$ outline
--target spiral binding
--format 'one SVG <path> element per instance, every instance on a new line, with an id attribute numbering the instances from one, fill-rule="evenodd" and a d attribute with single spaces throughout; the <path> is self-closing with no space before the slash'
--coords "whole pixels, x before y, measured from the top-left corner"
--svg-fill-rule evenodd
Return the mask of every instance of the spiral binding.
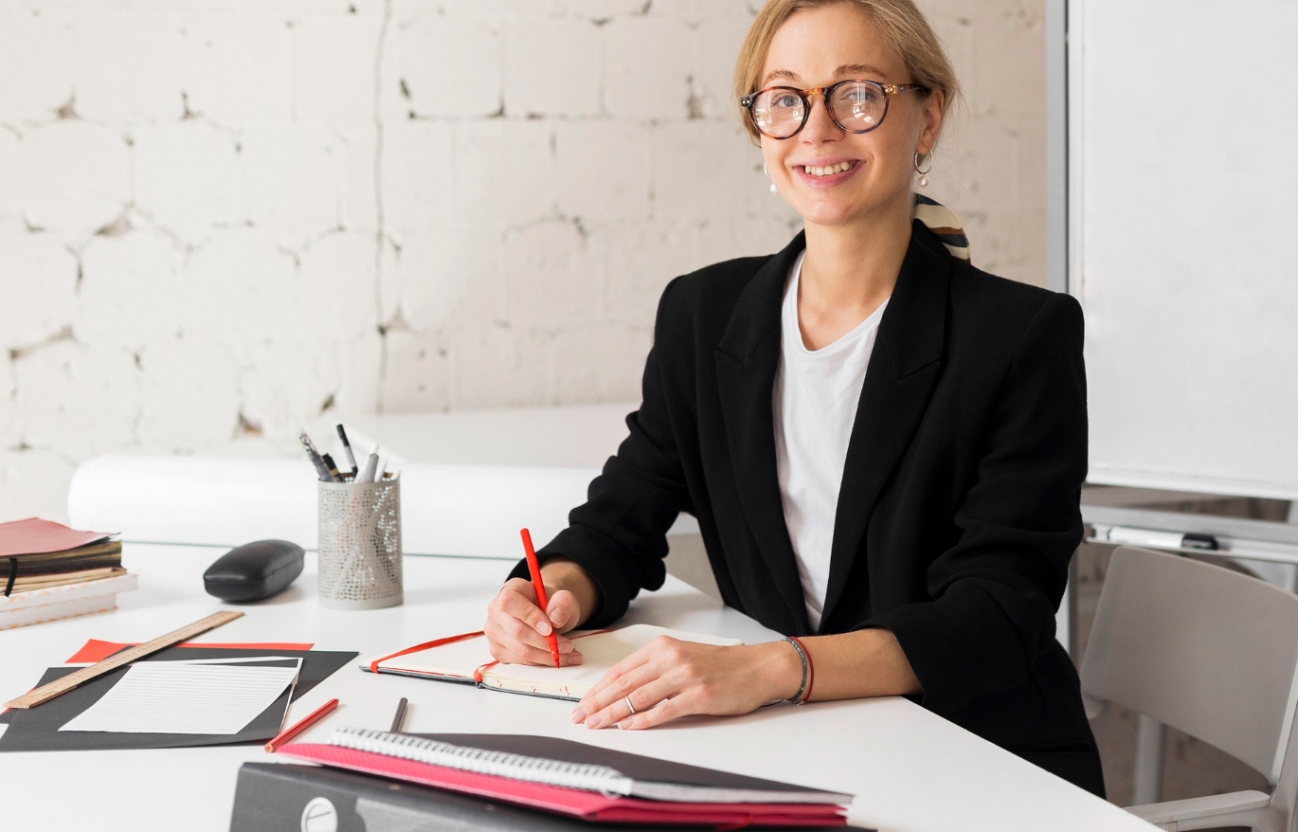
<path id="1" fill-rule="evenodd" d="M 336 728 L 331 745 L 470 772 L 562 787 L 602 793 L 608 796 L 629 796 L 634 782 L 611 767 L 592 764 L 580 764 L 527 756 L 508 752 L 461 746 L 414 736 L 352 727 Z"/>

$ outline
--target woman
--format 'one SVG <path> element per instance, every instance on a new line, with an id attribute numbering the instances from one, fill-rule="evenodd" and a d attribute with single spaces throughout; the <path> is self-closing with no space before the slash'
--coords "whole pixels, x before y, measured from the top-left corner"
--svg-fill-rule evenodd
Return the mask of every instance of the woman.
<path id="1" fill-rule="evenodd" d="M 657 589 L 664 581 L 665 532 L 682 510 L 697 517 L 723 601 L 793 639 L 721 648 L 662 638 L 618 665 L 577 705 L 572 718 L 595 727 L 647 728 L 689 714 L 742 714 L 778 698 L 799 701 L 902 695 L 1096 794 L 1103 794 L 1102 774 L 1071 661 L 1054 638 L 1054 616 L 1065 586 L 1068 560 L 1083 535 L 1078 501 L 1088 458 L 1081 311 L 1073 299 L 987 275 L 954 256 L 912 213 L 914 173 L 925 170 L 958 86 L 939 42 L 911 0 L 770 0 L 754 21 L 736 67 L 737 90 L 775 190 L 803 216 L 806 230 L 777 255 L 724 262 L 672 281 L 661 298 L 639 411 L 627 418 L 630 433 L 560 535 L 541 552 L 549 616 L 538 610 L 522 564 L 490 605 L 486 629 L 497 660 L 548 664 L 547 634 L 615 622 L 640 589 Z M 581 661 L 570 640 L 559 638 L 564 663 Z"/>

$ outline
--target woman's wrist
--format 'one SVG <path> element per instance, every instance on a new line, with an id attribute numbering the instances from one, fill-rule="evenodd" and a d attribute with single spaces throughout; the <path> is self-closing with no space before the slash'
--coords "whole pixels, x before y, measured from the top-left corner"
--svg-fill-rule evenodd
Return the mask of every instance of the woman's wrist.
<path id="1" fill-rule="evenodd" d="M 763 652 L 761 664 L 764 670 L 763 677 L 766 682 L 767 701 L 787 700 L 797 695 L 802 687 L 803 673 L 802 661 L 797 651 L 788 640 L 781 640 L 754 646 Z"/>

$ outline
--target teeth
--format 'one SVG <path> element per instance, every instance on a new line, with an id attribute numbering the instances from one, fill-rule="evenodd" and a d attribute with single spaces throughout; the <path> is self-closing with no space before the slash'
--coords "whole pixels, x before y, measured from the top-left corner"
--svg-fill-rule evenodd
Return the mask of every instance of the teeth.
<path id="1" fill-rule="evenodd" d="M 804 168 L 810 175 L 823 177 L 836 174 L 847 170 L 852 167 L 852 162 L 845 161 L 834 165 L 824 166 L 804 166 Z"/>

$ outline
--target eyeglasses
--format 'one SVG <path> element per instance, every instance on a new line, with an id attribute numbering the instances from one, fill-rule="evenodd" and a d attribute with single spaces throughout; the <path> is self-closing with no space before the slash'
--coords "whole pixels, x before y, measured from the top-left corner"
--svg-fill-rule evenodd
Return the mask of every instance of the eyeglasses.
<path id="1" fill-rule="evenodd" d="M 774 139 L 786 139 L 795 135 L 806 125 L 811 109 L 810 95 L 822 95 L 831 121 L 848 133 L 861 134 L 877 128 L 884 120 L 891 97 L 906 92 L 929 92 L 928 88 L 917 84 L 894 85 L 865 80 L 845 80 L 823 88 L 800 89 L 782 86 L 770 87 L 742 97 L 739 103 L 747 110 L 754 125 L 761 134 Z"/>

